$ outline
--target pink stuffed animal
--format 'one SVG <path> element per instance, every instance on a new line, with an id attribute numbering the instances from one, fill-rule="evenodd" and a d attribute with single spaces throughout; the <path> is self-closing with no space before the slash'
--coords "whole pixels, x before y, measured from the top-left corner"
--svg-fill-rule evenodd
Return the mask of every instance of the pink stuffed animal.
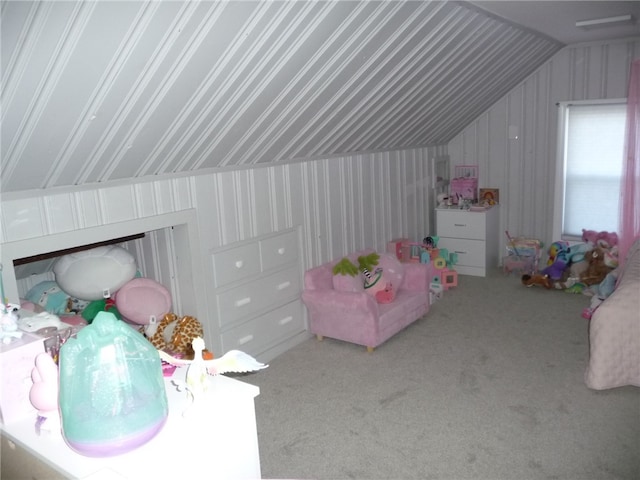
<path id="1" fill-rule="evenodd" d="M 29 397 L 32 404 L 38 411 L 38 417 L 36 425 L 36 429 L 39 434 L 41 430 L 55 431 L 60 429 L 61 425 L 58 407 L 58 368 L 53 359 L 48 353 L 39 353 L 35 359 L 35 367 L 31 373 L 33 384 L 30 390 Z"/>
<path id="2" fill-rule="evenodd" d="M 582 229 L 582 240 L 588 244 L 592 247 L 599 246 L 605 249 L 610 249 L 618 244 L 618 235 L 614 232 L 609 232 L 605 231 L 597 232 L 594 230 L 590 230 Z"/>

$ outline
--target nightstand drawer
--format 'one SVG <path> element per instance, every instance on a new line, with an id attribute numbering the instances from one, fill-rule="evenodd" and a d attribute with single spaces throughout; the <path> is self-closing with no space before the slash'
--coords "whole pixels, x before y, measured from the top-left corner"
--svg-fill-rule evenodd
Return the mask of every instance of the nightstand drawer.
<path id="1" fill-rule="evenodd" d="M 486 237 L 486 216 L 482 213 L 452 210 L 446 211 L 437 210 L 437 228 L 438 236 L 443 237 L 463 238 L 484 240 Z"/>
<path id="2" fill-rule="evenodd" d="M 297 261 L 298 255 L 298 238 L 297 231 L 291 231 L 287 233 L 259 241 L 260 249 L 260 255 L 262 271 L 264 271 L 286 265 Z"/>
<path id="3" fill-rule="evenodd" d="M 234 349 L 239 349 L 253 355 L 257 355 L 269 347 L 298 333 L 305 330 L 301 305 L 299 299 L 292 302 L 240 325 L 232 328 L 222 334 L 222 347 L 224 352 Z"/>
<path id="4" fill-rule="evenodd" d="M 248 279 L 260 272 L 260 264 L 259 249 L 257 243 L 250 243 L 229 249 L 217 252 L 212 255 L 215 283 L 217 287 L 229 284 L 242 279 Z"/>
<path id="5" fill-rule="evenodd" d="M 481 240 L 474 240 L 440 237 L 437 247 L 446 249 L 451 253 L 457 253 L 457 264 L 452 267 L 455 269 L 456 265 L 481 267 L 484 268 L 486 264 L 486 242 Z"/>

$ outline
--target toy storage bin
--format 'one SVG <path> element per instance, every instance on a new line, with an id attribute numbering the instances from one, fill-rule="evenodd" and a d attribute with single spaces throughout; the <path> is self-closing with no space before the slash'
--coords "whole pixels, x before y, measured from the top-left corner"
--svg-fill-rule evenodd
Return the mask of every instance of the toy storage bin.
<path id="1" fill-rule="evenodd" d="M 508 274 L 512 272 L 521 273 L 534 273 L 538 271 L 541 256 L 542 242 L 536 239 L 521 237 L 517 237 L 510 240 L 506 247 L 507 255 L 502 257 L 503 272 Z"/>
<path id="2" fill-rule="evenodd" d="M 451 179 L 450 184 L 450 195 L 453 204 L 458 204 L 460 199 L 466 199 L 471 200 L 474 204 L 478 199 L 478 167 L 475 165 L 460 165 L 455 167 L 455 178 Z"/>
<path id="3" fill-rule="evenodd" d="M 508 255 L 503 257 L 502 261 L 503 269 L 503 273 L 507 274 L 511 273 L 522 274 L 530 274 L 534 273 L 538 270 L 537 265 L 533 257 L 520 256 L 516 255 Z"/>

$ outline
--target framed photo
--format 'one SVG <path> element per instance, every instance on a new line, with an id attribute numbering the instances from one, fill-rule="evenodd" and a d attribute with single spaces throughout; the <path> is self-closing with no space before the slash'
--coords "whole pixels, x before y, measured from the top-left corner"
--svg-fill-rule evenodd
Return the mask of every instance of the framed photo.
<path id="1" fill-rule="evenodd" d="M 480 204 L 493 205 L 499 204 L 499 189 L 495 188 L 479 188 L 479 197 L 478 201 Z"/>

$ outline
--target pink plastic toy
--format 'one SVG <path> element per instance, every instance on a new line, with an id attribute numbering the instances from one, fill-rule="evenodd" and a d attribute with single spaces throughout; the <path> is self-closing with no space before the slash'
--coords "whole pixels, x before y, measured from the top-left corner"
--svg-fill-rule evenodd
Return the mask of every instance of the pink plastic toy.
<path id="1" fill-rule="evenodd" d="M 29 398 L 32 404 L 38 411 L 38 418 L 36 424 L 36 430 L 39 435 L 42 430 L 55 431 L 61 428 L 60 418 L 58 410 L 58 368 L 53 359 L 48 353 L 39 353 L 35 359 L 35 367 L 31 373 L 33 384 L 29 394 Z"/>

